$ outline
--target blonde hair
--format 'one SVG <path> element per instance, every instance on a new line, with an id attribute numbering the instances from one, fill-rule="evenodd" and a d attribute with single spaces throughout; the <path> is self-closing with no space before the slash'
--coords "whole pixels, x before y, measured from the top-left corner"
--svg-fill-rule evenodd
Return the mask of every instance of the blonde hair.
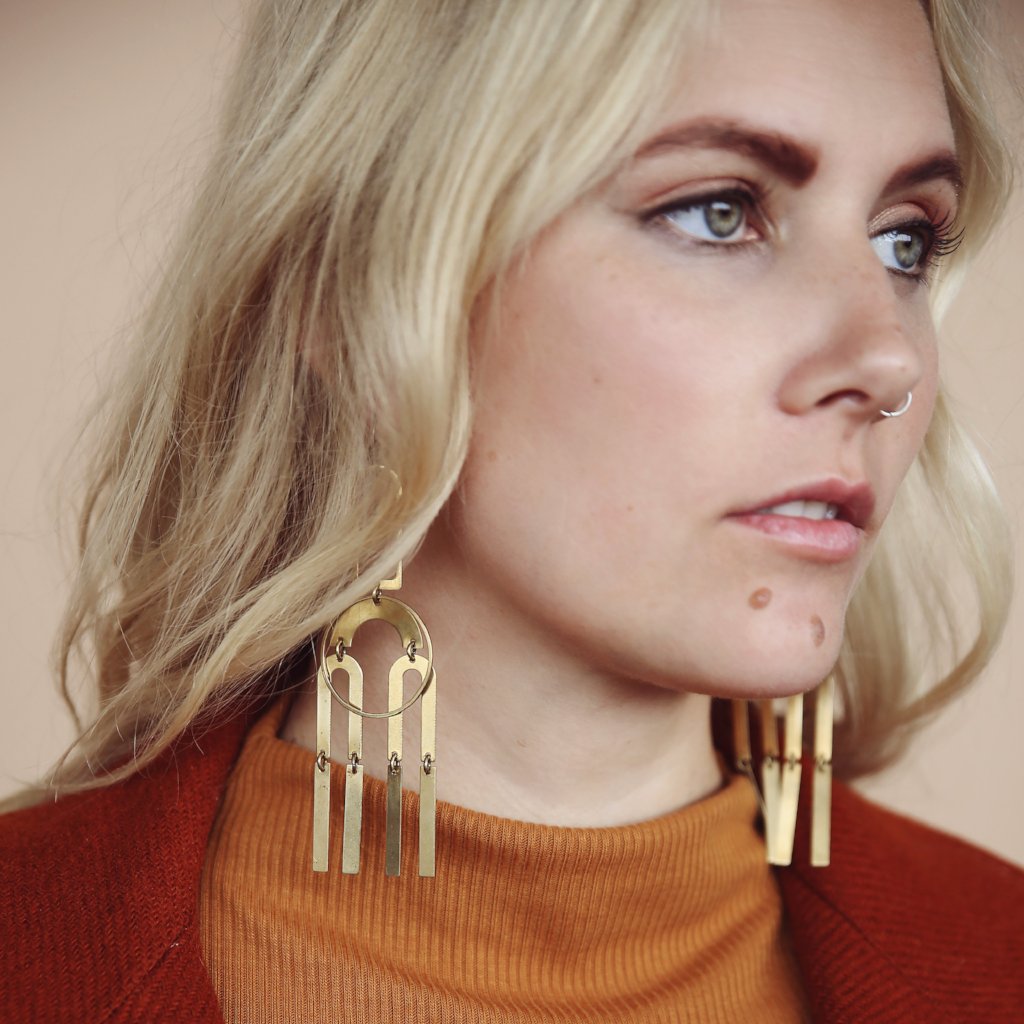
<path id="1" fill-rule="evenodd" d="M 678 44 L 714 14 L 712 0 L 515 0 L 419 0 L 396 11 L 394 0 L 262 1 L 256 4 L 227 97 L 218 146 L 139 334 L 139 345 L 105 405 L 80 528 L 81 562 L 59 641 L 59 673 L 69 707 L 71 655 L 90 655 L 99 706 L 48 784 L 52 793 L 89 788 L 125 777 L 151 761 L 182 735 L 274 688 L 308 645 L 308 638 L 413 550 L 456 486 L 467 448 L 471 417 L 466 340 L 475 299 L 537 232 L 633 152 L 682 58 Z M 924 450 L 853 607 L 839 671 L 846 712 L 837 740 L 838 767 L 848 775 L 871 770 L 895 754 L 908 726 L 976 677 L 996 642 L 1007 608 L 1007 539 L 990 479 L 941 401 Z M 967 176 L 963 210 L 975 240 L 986 230 L 1007 187 L 1007 165 L 974 69 L 983 49 L 974 2 L 935 0 L 930 11 Z M 904 607 L 921 605 L 924 629 L 946 637 L 962 602 L 923 574 L 918 509 L 931 505 L 946 513 L 950 537 L 978 593 L 978 634 L 966 656 L 919 697 L 921 641 L 904 632 Z M 400 495 L 382 485 L 374 463 L 391 466 L 403 482 Z"/>

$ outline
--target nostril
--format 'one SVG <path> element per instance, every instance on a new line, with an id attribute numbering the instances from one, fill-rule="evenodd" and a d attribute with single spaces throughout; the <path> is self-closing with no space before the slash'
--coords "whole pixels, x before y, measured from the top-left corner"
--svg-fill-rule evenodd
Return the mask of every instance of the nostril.
<path id="1" fill-rule="evenodd" d="M 870 397 L 865 391 L 857 389 L 845 389 L 835 391 L 825 396 L 818 401 L 817 405 L 820 407 L 827 407 L 845 402 L 860 406 L 870 402 Z"/>

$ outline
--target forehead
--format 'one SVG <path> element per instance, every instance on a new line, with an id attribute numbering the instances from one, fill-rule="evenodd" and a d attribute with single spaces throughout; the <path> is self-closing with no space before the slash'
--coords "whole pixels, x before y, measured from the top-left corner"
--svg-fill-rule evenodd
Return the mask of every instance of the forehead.
<path id="1" fill-rule="evenodd" d="M 940 68 L 927 18 L 918 0 L 718 0 L 718 16 L 703 47 L 690 52 L 663 111 L 659 127 L 684 117 L 713 115 L 771 124 L 772 128 L 823 146 L 825 163 L 830 145 L 870 143 L 873 153 L 898 150 L 901 155 L 954 143 Z"/>

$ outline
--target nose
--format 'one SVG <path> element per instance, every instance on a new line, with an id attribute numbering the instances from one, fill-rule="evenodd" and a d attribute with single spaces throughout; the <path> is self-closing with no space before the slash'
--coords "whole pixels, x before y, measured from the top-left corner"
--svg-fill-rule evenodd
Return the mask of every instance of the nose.
<path id="1" fill-rule="evenodd" d="M 881 410 L 898 410 L 921 381 L 927 369 L 925 354 L 931 335 L 931 320 L 927 319 L 928 340 L 922 337 L 924 314 L 911 297 L 899 294 L 900 289 L 916 287 L 911 281 L 900 286 L 869 249 L 867 256 L 841 270 L 816 270 L 817 279 L 804 304 L 799 323 L 801 334 L 798 359 L 786 374 L 779 395 L 780 406 L 788 413 L 801 414 L 816 408 L 835 407 L 853 419 L 872 421 L 881 419 Z"/>

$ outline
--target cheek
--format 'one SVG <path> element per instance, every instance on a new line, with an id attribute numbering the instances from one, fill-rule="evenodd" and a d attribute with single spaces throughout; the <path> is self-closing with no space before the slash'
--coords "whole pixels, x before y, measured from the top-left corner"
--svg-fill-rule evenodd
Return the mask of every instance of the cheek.
<path id="1" fill-rule="evenodd" d="M 488 332 L 473 338 L 474 437 L 450 520 L 465 561 L 483 585 L 563 645 L 583 651 L 601 666 L 670 684 L 677 676 L 696 674 L 694 665 L 682 661 L 685 652 L 700 652 L 708 637 L 731 635 L 728 617 L 693 614 L 712 605 L 704 586 L 724 578 L 712 538 L 723 510 L 723 474 L 731 475 L 750 420 L 749 390 L 763 373 L 749 350 L 749 329 L 739 332 L 729 318 L 734 304 L 711 300 L 674 267 L 653 266 L 629 252 L 601 261 L 577 238 L 577 255 L 549 243 L 501 292 L 503 305 Z M 746 597 L 756 584 L 741 591 L 735 606 L 750 615 Z M 614 237 L 602 250 L 617 252 Z"/>
<path id="2" fill-rule="evenodd" d="M 690 440 L 714 412 L 714 396 L 722 393 L 721 377 L 730 371 L 708 359 L 697 369 L 692 336 L 701 332 L 692 316 L 684 323 L 681 312 L 688 300 L 653 277 L 642 278 L 606 261 L 583 260 L 575 273 L 571 256 L 552 246 L 507 285 L 499 318 L 478 345 L 474 368 L 475 428 L 466 481 L 479 501 L 488 500 L 506 530 L 509 518 L 533 519 L 532 544 L 564 540 L 567 529 L 580 543 L 600 543 L 613 561 L 636 529 L 637 515 L 655 516 L 649 527 L 669 528 L 659 520 L 681 504 L 680 466 Z M 687 466 L 687 492 L 702 487 L 702 466 Z"/>
<path id="3" fill-rule="evenodd" d="M 683 362 L 669 343 L 666 318 L 650 289 L 605 260 L 576 256 L 550 241 L 501 289 L 502 304 L 495 317 L 481 318 L 491 329 L 473 339 L 474 433 L 460 488 L 461 500 L 453 505 L 461 547 L 504 594 L 551 621 L 573 614 L 582 621 L 601 614 L 600 604 L 625 597 L 623 580 L 639 560 L 652 558 L 639 541 L 670 531 L 669 509 L 679 501 L 666 492 L 666 470 L 678 456 L 684 419 L 696 400 L 687 394 Z M 563 633 L 575 624 L 561 621 Z"/>

